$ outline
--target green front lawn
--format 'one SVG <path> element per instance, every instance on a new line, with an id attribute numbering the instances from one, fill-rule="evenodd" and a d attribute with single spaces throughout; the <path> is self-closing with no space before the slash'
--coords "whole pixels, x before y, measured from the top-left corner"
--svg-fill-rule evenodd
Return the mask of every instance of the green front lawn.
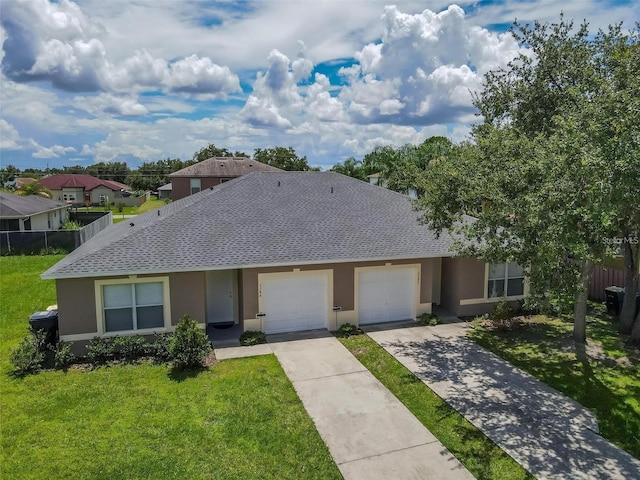
<path id="1" fill-rule="evenodd" d="M 531 475 L 481 432 L 467 421 L 422 382 L 367 335 L 361 335 L 339 339 L 372 374 L 387 387 L 477 479 L 513 480 L 532 478 Z"/>
<path id="2" fill-rule="evenodd" d="M 123 206 L 120 211 L 117 202 L 109 204 L 109 208 L 114 216 L 121 215 L 136 215 L 165 206 L 165 201 L 157 199 L 155 196 L 151 196 L 150 199 L 139 206 Z M 91 207 L 78 207 L 78 211 L 92 211 L 101 212 L 105 211 L 105 207 L 96 206 Z"/>
<path id="3" fill-rule="evenodd" d="M 541 316 L 528 318 L 511 331 L 501 332 L 490 331 L 483 327 L 481 321 L 476 321 L 470 336 L 474 341 L 547 384 L 571 397 L 595 413 L 603 436 L 634 456 L 640 459 L 640 352 L 626 348 L 616 332 L 616 325 L 603 311 L 603 307 L 594 305 L 587 324 L 588 345 L 584 349 L 576 348 L 571 338 L 572 321 Z"/>
<path id="4" fill-rule="evenodd" d="M 252 358 L 222 361 L 194 375 L 176 374 L 169 367 L 150 364 L 112 366 L 84 372 L 74 367 L 68 371 L 49 371 L 22 378 L 12 376 L 7 354 L 27 332 L 27 319 L 32 312 L 55 302 L 54 282 L 39 280 L 39 274 L 62 257 L 0 257 L 0 478 L 22 479 L 57 478 L 102 479 L 106 478 L 131 479 L 187 479 L 309 478 L 326 479 L 341 478 L 339 472 L 289 381 L 273 355 Z"/>

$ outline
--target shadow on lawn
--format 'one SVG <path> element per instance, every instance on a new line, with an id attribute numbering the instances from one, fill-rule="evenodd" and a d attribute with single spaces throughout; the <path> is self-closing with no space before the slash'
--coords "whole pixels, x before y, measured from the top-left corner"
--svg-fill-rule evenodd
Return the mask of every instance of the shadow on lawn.
<path id="1" fill-rule="evenodd" d="M 450 405 L 464 416 L 536 476 L 570 476 L 580 471 L 597 478 L 606 478 L 612 471 L 621 473 L 624 478 L 633 477 L 640 467 L 634 460 L 620 453 L 592 431 L 597 431 L 598 427 L 593 415 L 576 402 L 564 396 L 533 377 L 525 374 L 464 337 L 444 338 L 435 333 L 423 341 L 384 342 L 383 346 L 391 350 L 399 360 L 413 363 L 412 371 Z M 588 396 L 600 397 L 604 403 L 598 406 L 612 406 L 615 423 L 620 420 L 624 399 L 616 396 L 616 390 L 601 382 L 587 356 L 583 364 L 574 358 L 568 362 L 566 354 L 561 354 L 559 360 L 547 355 L 528 358 L 515 348 L 512 356 L 502 355 L 503 351 L 515 346 L 509 341 L 513 340 L 521 345 L 527 344 L 525 340 L 509 337 L 498 350 L 504 358 L 515 364 L 524 363 L 529 371 L 548 369 L 547 383 L 572 384 Z M 497 342 L 495 333 L 486 333 L 487 343 Z M 628 439 L 620 444 L 636 454 Z M 626 433 L 635 431 L 627 423 Z M 462 428 L 460 435 L 471 435 Z M 554 341 L 547 340 L 550 351 Z M 443 408 L 442 414 L 447 416 L 447 410 Z"/>
<path id="2" fill-rule="evenodd" d="M 512 364 L 532 374 L 550 386 L 566 394 L 594 412 L 597 416 L 601 434 L 613 441 L 636 457 L 640 457 L 640 415 L 629 402 L 629 398 L 640 398 L 640 380 L 637 373 L 637 358 L 630 352 L 620 348 L 621 343 L 613 326 L 590 320 L 588 329 L 600 331 L 590 336 L 602 342 L 602 348 L 595 342 L 585 345 L 573 343 L 570 332 L 563 333 L 547 325 L 536 325 L 532 335 L 519 335 L 513 332 L 495 333 L 474 330 L 472 337 L 478 344 L 498 354 Z M 619 355 L 629 354 L 630 367 L 606 354 L 612 351 Z"/>
<path id="3" fill-rule="evenodd" d="M 208 370 L 208 368 L 203 366 L 198 368 L 190 369 L 181 369 L 173 367 L 168 371 L 168 376 L 170 380 L 180 383 L 188 379 L 196 378 L 200 373 Z"/>

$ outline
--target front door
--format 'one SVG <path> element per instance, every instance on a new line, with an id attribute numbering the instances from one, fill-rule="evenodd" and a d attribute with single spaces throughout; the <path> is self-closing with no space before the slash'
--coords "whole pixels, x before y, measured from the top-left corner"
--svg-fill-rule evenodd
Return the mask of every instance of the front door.
<path id="1" fill-rule="evenodd" d="M 237 271 L 233 270 L 223 270 L 221 271 L 210 271 L 206 273 L 207 287 L 207 323 L 211 324 L 224 323 L 238 323 L 237 306 Z"/>

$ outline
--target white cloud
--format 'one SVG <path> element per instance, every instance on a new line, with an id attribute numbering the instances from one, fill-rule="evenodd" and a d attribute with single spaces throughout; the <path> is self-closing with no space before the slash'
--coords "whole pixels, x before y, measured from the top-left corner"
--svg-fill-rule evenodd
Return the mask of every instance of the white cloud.
<path id="1" fill-rule="evenodd" d="M 129 116 L 140 116 L 148 114 L 148 110 L 145 106 L 141 104 L 135 96 L 120 96 L 104 93 L 102 93 L 97 96 L 92 97 L 82 96 L 78 96 L 72 101 L 76 108 L 86 111 L 94 115 L 101 115 L 103 114 Z"/>
<path id="2" fill-rule="evenodd" d="M 530 2 L 512 1 L 472 4 L 466 12 L 443 1 L 403 0 L 385 9 L 386 0 L 359 2 L 245 2 L 196 2 L 185 0 L 158 3 L 146 0 L 132 2 L 24 0 L 1 1 L 0 30 L 2 72 L 0 141 L 58 164 L 89 156 L 98 162 L 125 158 L 130 164 L 170 157 L 190 158 L 194 151 L 210 143 L 251 153 L 254 148 L 280 145 L 293 146 L 300 155 L 307 155 L 310 163 L 327 167 L 352 155 L 362 156 L 380 144 L 417 143 L 432 135 L 444 135 L 457 142 L 466 138 L 476 119 L 469 92 L 480 88 L 484 72 L 503 65 L 519 51 L 511 36 L 482 26 L 520 19 L 558 20 L 559 6 L 552 0 Z M 617 5 L 587 0 L 562 6 L 568 18 L 588 18 L 596 27 L 640 16 L 640 5 Z M 322 62 L 351 65 L 342 69 L 339 83 L 330 84 L 336 72 Z M 240 91 L 240 78 L 247 93 Z"/>
<path id="3" fill-rule="evenodd" d="M 16 150 L 21 148 L 18 142 L 20 141 L 20 136 L 18 132 L 13 125 L 12 125 L 5 120 L 0 118 L 0 149 L 7 150 Z"/>
<path id="4" fill-rule="evenodd" d="M 49 159 L 50 158 L 57 158 L 71 152 L 76 152 L 76 149 L 73 147 L 66 147 L 59 145 L 54 145 L 50 147 L 45 147 L 41 145 L 33 139 L 29 139 L 29 144 L 32 149 L 36 149 L 34 153 L 32 153 L 32 157 L 37 158 Z"/>
<path id="5" fill-rule="evenodd" d="M 77 92 L 88 91 L 121 92 L 162 89 L 171 92 L 222 97 L 240 90 L 239 79 L 228 67 L 218 65 L 209 58 L 193 54 L 169 62 L 160 57 L 154 57 L 144 48 L 119 62 L 109 60 L 110 53 L 102 41 L 108 35 L 102 25 L 89 19 L 76 3 L 64 0 L 59 3 L 51 3 L 46 0 L 32 0 L 4 4 L 2 24 L 8 39 L 4 44 L 3 70 L 7 76 L 17 81 L 48 80 L 58 88 Z"/>
<path id="6" fill-rule="evenodd" d="M 449 124 L 472 109 L 471 92 L 481 88 L 482 74 L 488 69 L 504 65 L 518 53 L 518 46 L 510 35 L 499 35 L 474 25 L 466 20 L 464 12 L 460 7 L 453 5 L 438 14 L 428 10 L 415 14 L 402 13 L 397 6 L 387 6 L 382 17 L 384 32 L 379 43 L 369 43 L 354 55 L 359 62 L 357 66 L 342 70 L 342 74 L 349 79 L 349 85 L 341 91 L 340 97 L 361 122 L 389 122 L 405 124 L 426 124 L 441 121 Z"/>
<path id="7" fill-rule="evenodd" d="M 266 72 L 259 72 L 253 87 L 253 92 L 247 100 L 241 114 L 250 124 L 257 126 L 287 128 L 292 125 L 291 119 L 299 114 L 304 106 L 304 102 L 297 85 L 299 81 L 306 79 L 314 66 L 307 60 L 301 57 L 292 63 L 287 56 L 277 50 L 273 50 L 269 53 L 268 60 L 269 65 Z"/>

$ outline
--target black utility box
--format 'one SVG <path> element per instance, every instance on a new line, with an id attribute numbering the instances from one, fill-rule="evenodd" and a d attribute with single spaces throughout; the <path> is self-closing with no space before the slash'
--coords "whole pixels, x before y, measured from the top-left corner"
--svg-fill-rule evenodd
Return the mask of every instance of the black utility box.
<path id="1" fill-rule="evenodd" d="M 617 316 L 620 314 L 624 296 L 624 289 L 620 287 L 614 286 L 610 286 L 605 288 L 606 306 L 607 314 Z"/>
<path id="2" fill-rule="evenodd" d="M 53 310 L 49 311 L 42 311 L 33 313 L 29 319 L 30 326 L 34 331 L 43 330 L 46 332 L 46 341 L 50 344 L 55 344 L 58 336 L 58 314 L 57 310 Z"/>
<path id="3" fill-rule="evenodd" d="M 605 288 L 607 314 L 615 316 L 620 316 L 625 295 L 625 288 L 614 286 Z M 635 315 L 637 315 L 640 310 L 640 291 L 636 295 L 636 304 Z"/>

